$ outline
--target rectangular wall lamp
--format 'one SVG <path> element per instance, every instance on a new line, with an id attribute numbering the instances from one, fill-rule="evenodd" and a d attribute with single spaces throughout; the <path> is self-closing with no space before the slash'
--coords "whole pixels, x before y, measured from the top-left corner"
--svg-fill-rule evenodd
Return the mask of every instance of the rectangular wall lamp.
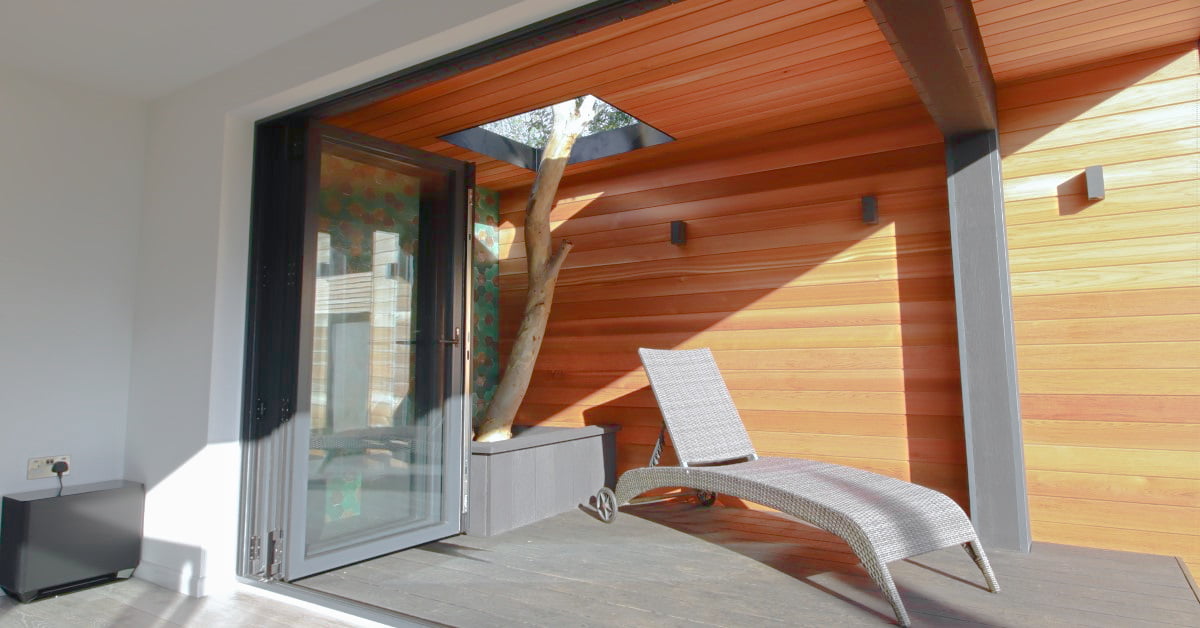
<path id="1" fill-rule="evenodd" d="M 682 245 L 686 243 L 686 225 L 685 221 L 671 221 L 670 231 L 671 243 L 677 245 Z"/>
<path id="2" fill-rule="evenodd" d="M 878 207 L 876 197 L 871 195 L 861 197 L 861 201 L 862 223 L 873 225 L 879 223 Z"/>
<path id="3" fill-rule="evenodd" d="M 1094 201 L 1103 200 L 1105 196 L 1103 169 L 1101 165 L 1087 167 L 1085 171 L 1087 194 L 1088 199 Z"/>

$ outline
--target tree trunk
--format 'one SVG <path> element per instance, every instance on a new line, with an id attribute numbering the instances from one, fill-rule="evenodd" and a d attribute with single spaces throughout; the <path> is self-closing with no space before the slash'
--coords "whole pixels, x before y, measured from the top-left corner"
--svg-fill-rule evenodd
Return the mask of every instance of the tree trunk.
<path id="1" fill-rule="evenodd" d="M 511 439 L 514 419 L 527 391 L 547 325 L 558 274 L 573 243 L 565 239 L 552 254 L 552 234 L 550 226 L 550 212 L 573 145 L 595 113 L 593 97 L 587 95 L 579 103 L 574 100 L 555 105 L 553 130 L 543 152 L 527 205 L 524 228 L 527 265 L 528 289 L 522 321 L 503 374 L 493 397 L 476 432 L 476 440 L 483 442 Z"/>

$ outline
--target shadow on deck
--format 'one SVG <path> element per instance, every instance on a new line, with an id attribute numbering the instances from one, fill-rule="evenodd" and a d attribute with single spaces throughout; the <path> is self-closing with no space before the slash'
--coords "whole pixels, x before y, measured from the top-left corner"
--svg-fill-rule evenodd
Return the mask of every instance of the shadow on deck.
<path id="1" fill-rule="evenodd" d="M 841 539 L 780 514 L 670 502 L 625 508 L 612 525 L 605 525 L 585 512 L 572 512 L 492 538 L 456 537 L 307 578 L 296 584 L 454 626 L 763 626 L 893 625 L 890 607 Z M 891 570 L 915 625 L 1086 626 L 1200 626 L 1200 605 L 1189 581 L 1174 558 L 1036 543 L 1030 555 L 994 550 L 988 552 L 1003 589 L 1000 594 L 989 594 L 976 567 L 960 548 L 951 548 L 892 563 Z"/>

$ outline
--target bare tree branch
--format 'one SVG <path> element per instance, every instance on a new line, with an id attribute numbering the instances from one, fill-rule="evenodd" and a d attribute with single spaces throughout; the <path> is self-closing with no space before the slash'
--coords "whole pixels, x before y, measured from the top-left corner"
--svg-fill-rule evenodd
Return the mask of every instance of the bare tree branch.
<path id="1" fill-rule="evenodd" d="M 476 432 L 476 440 L 486 442 L 511 439 L 513 421 L 527 391 L 548 322 L 553 295 L 559 273 L 572 246 L 571 241 L 564 241 L 552 255 L 552 231 L 550 225 L 550 214 L 572 147 L 595 113 L 595 98 L 587 97 L 554 105 L 554 125 L 543 154 L 527 205 L 524 229 L 528 283 L 525 310 L 503 376 Z"/>

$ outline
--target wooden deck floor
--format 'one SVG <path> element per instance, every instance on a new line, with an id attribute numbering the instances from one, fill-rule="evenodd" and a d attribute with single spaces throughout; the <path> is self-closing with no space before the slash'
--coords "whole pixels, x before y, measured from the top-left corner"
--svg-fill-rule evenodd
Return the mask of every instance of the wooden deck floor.
<path id="1" fill-rule="evenodd" d="M 493 538 L 457 537 L 300 580 L 304 586 L 455 626 L 766 626 L 888 625 L 895 621 L 888 605 L 846 546 L 838 538 L 777 514 L 677 503 L 664 503 L 625 508 L 612 525 L 605 525 L 583 511 L 569 513 Z M 1036 543 L 1031 554 L 991 550 L 989 555 L 1003 589 L 999 595 L 986 592 L 981 575 L 962 549 L 951 548 L 891 564 L 892 572 L 915 625 L 1080 626 L 1200 626 L 1200 603 L 1189 579 L 1173 558 Z"/>

